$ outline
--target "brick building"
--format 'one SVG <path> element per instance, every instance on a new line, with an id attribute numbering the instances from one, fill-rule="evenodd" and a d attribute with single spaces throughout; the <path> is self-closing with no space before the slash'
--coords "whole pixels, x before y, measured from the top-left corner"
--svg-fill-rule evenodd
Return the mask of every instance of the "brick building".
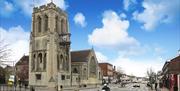
<path id="1" fill-rule="evenodd" d="M 115 67 L 113 67 L 113 65 L 109 63 L 99 63 L 99 67 L 101 68 L 103 78 L 106 82 L 111 83 L 112 79 L 113 80 L 115 72 Z"/>
<path id="2" fill-rule="evenodd" d="M 16 63 L 15 68 L 16 66 L 16 78 L 18 82 L 19 82 L 26 83 L 24 82 L 28 83 L 29 73 L 29 56 L 25 56 L 25 55 Z"/>
<path id="3" fill-rule="evenodd" d="M 179 77 L 180 69 L 180 55 L 176 57 L 165 63 L 162 69 L 163 79 L 162 77 L 163 85 L 169 89 L 171 91 L 176 91 L 173 89 L 179 89 L 180 87 L 179 83 L 180 85 L 180 75 Z"/>

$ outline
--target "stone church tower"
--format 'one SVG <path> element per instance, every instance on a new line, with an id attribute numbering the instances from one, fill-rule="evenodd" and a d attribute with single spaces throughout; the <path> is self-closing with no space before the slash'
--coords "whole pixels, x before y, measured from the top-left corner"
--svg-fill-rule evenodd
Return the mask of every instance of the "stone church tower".
<path id="1" fill-rule="evenodd" d="M 32 29 L 30 38 L 29 65 L 29 85 L 34 88 L 41 88 L 39 87 L 46 88 L 57 88 L 69 86 L 71 85 L 71 68 L 70 47 L 70 35 L 68 27 L 68 23 L 67 14 L 58 7 L 53 3 L 48 3 L 50 4 L 39 6 L 41 7 L 34 7 L 32 17 Z M 53 90 L 48 90 L 51 91 Z"/>

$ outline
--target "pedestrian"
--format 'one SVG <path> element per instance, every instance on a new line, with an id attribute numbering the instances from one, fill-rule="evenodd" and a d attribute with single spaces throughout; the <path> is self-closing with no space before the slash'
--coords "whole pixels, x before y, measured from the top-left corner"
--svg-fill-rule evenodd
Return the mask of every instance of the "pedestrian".
<path id="1" fill-rule="evenodd" d="M 157 91 L 157 85 L 158 85 L 156 81 L 155 83 L 155 90 Z"/>
<path id="2" fill-rule="evenodd" d="M 103 86 L 102 91 L 110 91 L 110 88 L 106 85 L 108 84 L 104 84 L 104 88 Z"/>

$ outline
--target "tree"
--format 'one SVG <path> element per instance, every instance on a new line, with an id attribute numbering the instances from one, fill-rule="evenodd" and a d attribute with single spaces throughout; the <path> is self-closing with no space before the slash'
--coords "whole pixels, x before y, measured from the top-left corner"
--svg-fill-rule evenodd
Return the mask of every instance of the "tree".
<path id="1" fill-rule="evenodd" d="M 7 47 L 10 46 L 6 43 L 5 42 L 4 40 L 0 40 L 0 66 L 5 65 L 3 62 L 8 60 L 8 59 L 10 55 L 10 49 Z"/>
<path id="2" fill-rule="evenodd" d="M 17 77 L 18 75 L 18 80 L 22 81 L 26 81 L 29 77 L 28 78 L 29 74 L 29 72 L 28 74 L 29 70 L 28 65 L 23 65 L 23 67 L 22 65 L 16 73 Z"/>
<path id="3" fill-rule="evenodd" d="M 147 75 L 149 79 L 149 82 L 152 84 L 154 84 L 156 80 L 156 73 L 151 69 L 153 68 L 151 68 L 147 70 Z"/>
<path id="4" fill-rule="evenodd" d="M 0 84 L 4 84 L 5 82 L 5 72 L 4 68 L 0 66 Z"/>
<path id="5" fill-rule="evenodd" d="M 117 79 L 120 80 L 122 76 L 124 73 L 124 72 L 121 67 L 118 67 L 117 70 Z"/>

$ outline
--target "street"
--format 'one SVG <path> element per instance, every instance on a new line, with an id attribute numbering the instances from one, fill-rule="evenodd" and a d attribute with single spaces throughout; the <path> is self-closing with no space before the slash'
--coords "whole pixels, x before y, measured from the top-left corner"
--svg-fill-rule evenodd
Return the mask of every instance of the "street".
<path id="1" fill-rule="evenodd" d="M 129 83 L 131 84 L 127 84 L 125 87 L 121 87 L 120 84 L 119 84 L 108 85 L 109 88 L 110 86 L 111 91 L 153 91 L 151 90 L 147 87 L 146 88 L 146 84 L 136 83 Z M 101 89 L 102 87 L 98 88 L 90 89 L 79 90 L 82 91 L 99 91 L 97 90 L 101 91 Z M 136 84 L 139 84 L 141 86 L 139 87 L 134 87 L 132 86 Z"/>

